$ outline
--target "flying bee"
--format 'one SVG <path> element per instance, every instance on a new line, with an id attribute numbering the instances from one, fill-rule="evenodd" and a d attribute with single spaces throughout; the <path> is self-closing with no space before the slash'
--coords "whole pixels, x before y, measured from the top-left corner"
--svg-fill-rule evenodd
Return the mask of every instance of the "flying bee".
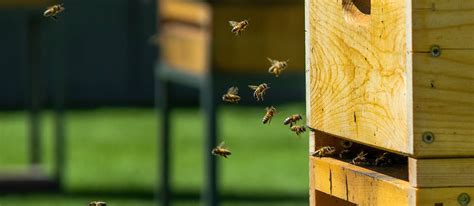
<path id="1" fill-rule="evenodd" d="M 271 64 L 270 68 L 268 70 L 269 73 L 273 74 L 277 77 L 279 77 L 279 76 L 283 70 L 285 70 L 288 65 L 289 60 L 283 61 L 274 60 L 270 58 L 267 57 Z"/>
<path id="2" fill-rule="evenodd" d="M 270 124 L 272 118 L 276 112 L 276 108 L 275 108 L 272 106 L 266 108 L 266 113 L 263 118 L 262 120 L 263 124 L 267 124 L 266 123 Z"/>
<path id="3" fill-rule="evenodd" d="M 365 166 L 370 165 L 370 163 L 366 157 L 367 153 L 366 153 L 362 151 L 356 156 L 356 157 L 352 159 L 351 163 L 355 165 L 361 166 Z"/>
<path id="4" fill-rule="evenodd" d="M 290 127 L 298 121 L 302 119 L 302 116 L 299 114 L 295 114 L 293 115 L 292 115 L 286 118 L 283 123 L 285 124 L 283 125 L 287 125 L 290 124 Z"/>
<path id="5" fill-rule="evenodd" d="M 106 203 L 105 202 L 95 201 L 90 203 L 89 202 L 89 206 L 106 206 Z"/>
<path id="6" fill-rule="evenodd" d="M 265 83 L 263 83 L 257 86 L 253 85 L 248 85 L 253 91 L 254 89 L 254 93 L 253 95 L 257 100 L 258 101 L 262 100 L 263 102 L 263 96 L 268 89 L 271 88 Z"/>
<path id="7" fill-rule="evenodd" d="M 218 146 L 211 151 L 212 154 L 217 156 L 221 156 L 227 158 L 227 156 L 231 155 L 231 152 L 225 147 L 225 143 L 223 142 L 221 142 Z"/>
<path id="8" fill-rule="evenodd" d="M 344 149 L 340 151 L 338 155 L 339 158 L 342 159 L 347 159 L 349 158 L 350 150 L 348 149 Z"/>
<path id="9" fill-rule="evenodd" d="M 323 147 L 322 147 L 311 154 L 313 156 L 322 158 L 320 157 L 323 157 L 333 155 L 336 151 L 335 147 L 329 146 L 325 146 Z"/>
<path id="10" fill-rule="evenodd" d="M 378 166 L 382 166 L 382 167 L 391 165 L 392 163 L 392 161 L 390 157 L 389 156 L 390 154 L 386 152 L 384 152 L 384 153 L 375 159 L 375 165 Z"/>
<path id="11" fill-rule="evenodd" d="M 238 21 L 240 22 L 234 21 L 229 21 L 229 23 L 232 28 L 231 32 L 235 34 L 236 36 L 240 36 L 241 32 L 243 32 L 245 30 L 249 23 L 248 20 L 244 20 L 242 21 Z"/>
<path id="12" fill-rule="evenodd" d="M 57 15 L 65 10 L 65 7 L 64 9 L 63 4 L 57 4 L 52 6 L 51 6 L 46 9 L 43 14 L 46 17 L 50 17 L 55 20 L 57 20 Z"/>
<path id="13" fill-rule="evenodd" d="M 305 126 L 303 125 L 301 126 L 295 125 L 291 127 L 290 126 L 290 130 L 294 132 L 299 136 L 300 134 L 305 132 L 306 130 Z"/>
<path id="14" fill-rule="evenodd" d="M 238 88 L 236 87 L 230 87 L 227 92 L 227 93 L 222 96 L 222 100 L 226 102 L 233 103 L 238 103 L 240 101 L 241 97 L 237 95 L 238 91 Z"/>

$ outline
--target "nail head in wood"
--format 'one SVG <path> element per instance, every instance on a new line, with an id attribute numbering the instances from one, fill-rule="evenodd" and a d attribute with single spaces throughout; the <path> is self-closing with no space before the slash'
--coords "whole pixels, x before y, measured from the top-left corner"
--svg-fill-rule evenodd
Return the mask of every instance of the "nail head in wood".
<path id="1" fill-rule="evenodd" d="M 425 132 L 422 134 L 422 138 L 423 142 L 427 143 L 428 144 L 432 144 L 430 143 L 434 142 L 434 134 L 431 132 Z"/>
<path id="2" fill-rule="evenodd" d="M 430 50 L 432 58 L 433 57 L 439 57 L 441 54 L 441 48 L 437 45 L 433 45 Z"/>
<path id="3" fill-rule="evenodd" d="M 467 206 L 469 204 L 470 200 L 470 196 L 466 193 L 461 193 L 458 197 L 458 203 L 462 206 Z"/>

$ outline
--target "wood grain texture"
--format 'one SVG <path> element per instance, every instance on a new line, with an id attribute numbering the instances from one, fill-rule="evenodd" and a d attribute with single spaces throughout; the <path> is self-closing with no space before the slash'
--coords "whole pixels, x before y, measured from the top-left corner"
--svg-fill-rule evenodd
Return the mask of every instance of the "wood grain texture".
<path id="1" fill-rule="evenodd" d="M 308 16 L 310 37 L 306 42 L 310 47 L 309 84 L 310 96 L 306 97 L 310 103 L 311 114 L 310 125 L 319 130 L 369 145 L 401 153 L 412 153 L 412 141 L 409 134 L 409 104 L 407 99 L 409 79 L 407 73 L 412 71 L 406 70 L 406 40 L 405 1 L 396 0 L 372 1 L 370 17 L 364 17 L 362 22 L 356 23 L 347 20 L 346 16 L 360 16 L 366 14 L 358 13 L 349 13 L 353 10 L 344 10 L 341 1 L 313 0 Z"/>
<path id="2" fill-rule="evenodd" d="M 303 72 L 305 63 L 304 31 L 304 5 L 302 1 L 296 1 L 293 3 L 287 3 L 257 4 L 251 3 L 234 5 L 218 4 L 213 7 L 214 22 L 213 27 L 213 65 L 220 71 L 227 72 L 266 73 L 270 65 L 266 57 L 279 60 L 290 60 L 287 68 L 282 75 L 288 72 Z M 246 30 L 238 37 L 231 33 L 231 28 L 228 22 L 230 20 L 240 21 L 244 19 L 249 19 L 249 25 Z"/>
<path id="3" fill-rule="evenodd" d="M 175 23 L 168 23 L 162 26 L 160 41 L 162 60 L 172 68 L 176 69 L 195 75 L 202 75 L 207 71 L 208 65 L 208 54 L 209 32 L 203 29 Z"/>
<path id="4" fill-rule="evenodd" d="M 394 206 L 413 205 L 414 198 L 412 195 L 416 189 L 411 187 L 408 182 L 400 180 L 378 173 L 337 160 L 329 158 L 311 158 L 315 165 L 314 174 L 316 182 L 315 188 L 320 191 L 356 204 L 360 206 L 372 205 L 373 206 Z"/>
<path id="5" fill-rule="evenodd" d="M 414 138 L 415 156 L 420 157 L 463 157 L 474 156 L 474 64 L 474 50 L 448 50 L 442 52 L 441 56 L 434 58 L 427 53 L 417 53 L 413 54 L 413 89 L 414 121 Z M 435 136 L 435 141 L 430 144 L 422 142 L 422 133 L 427 131 L 433 132 Z"/>
<path id="6" fill-rule="evenodd" d="M 474 194 L 474 187 L 451 187 L 447 188 L 424 188 L 416 190 L 414 194 L 416 198 L 416 206 L 438 206 L 434 204 L 442 203 L 442 206 L 458 206 L 460 205 L 457 200 L 458 196 L 462 193 L 467 193 L 471 198 L 470 202 L 468 206 L 472 205 Z"/>
<path id="7" fill-rule="evenodd" d="M 447 187 L 460 186 L 458 187 L 467 186 L 474 186 L 474 158 L 459 158 L 437 159 L 415 159 L 409 158 L 409 176 L 410 184 L 414 187 Z"/>
<path id="8" fill-rule="evenodd" d="M 459 0 L 452 0 L 448 1 L 444 0 L 412 0 L 413 8 L 412 15 L 413 23 L 413 47 L 414 51 L 429 51 L 429 48 L 433 45 L 438 45 L 442 48 L 453 49 L 474 49 L 474 5 L 473 1 Z"/>

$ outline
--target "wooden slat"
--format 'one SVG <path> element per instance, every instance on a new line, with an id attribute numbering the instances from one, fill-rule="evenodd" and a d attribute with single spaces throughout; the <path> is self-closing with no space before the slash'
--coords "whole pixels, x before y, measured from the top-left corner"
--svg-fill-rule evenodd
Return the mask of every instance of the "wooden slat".
<path id="1" fill-rule="evenodd" d="M 425 188 L 416 190 L 414 196 L 416 196 L 416 206 L 438 206 L 434 204 L 442 206 L 460 206 L 458 200 L 458 196 L 462 193 L 466 193 L 471 197 L 470 202 L 468 206 L 472 205 L 474 194 L 474 187 L 451 187 L 447 188 Z"/>
<path id="2" fill-rule="evenodd" d="M 411 123 L 409 117 L 410 107 L 408 99 L 410 94 L 408 90 L 410 82 L 409 75 L 410 70 L 406 66 L 406 41 L 405 1 L 394 0 L 380 1 L 372 1 L 370 19 L 354 23 L 358 18 L 352 16 L 363 15 L 358 13 L 352 14 L 342 8 L 341 1 L 314 0 L 311 6 L 308 19 L 310 36 L 306 43 L 310 46 L 309 85 L 310 94 L 307 98 L 310 103 L 311 112 L 310 125 L 315 128 L 322 131 L 347 138 L 373 146 L 401 153 L 412 153 L 412 140 L 409 134 Z"/>
<path id="3" fill-rule="evenodd" d="M 203 75 L 208 67 L 209 39 L 208 31 L 201 28 L 192 27 L 187 25 L 183 25 L 171 23 L 168 23 L 163 26 L 160 41 L 162 59 L 172 68 L 176 69 L 196 75 Z"/>
<path id="4" fill-rule="evenodd" d="M 413 94 L 414 116 L 414 138 L 415 156 L 420 157 L 463 157 L 474 156 L 474 113 L 474 50 L 470 51 L 466 50 L 448 50 L 442 52 L 441 56 L 434 58 L 427 53 L 414 53 L 413 58 Z M 435 140 L 432 144 L 427 144 L 422 141 L 422 133 L 427 131 L 433 132 L 435 136 Z"/>
<path id="5" fill-rule="evenodd" d="M 408 182 L 400 180 L 381 174 L 334 159 L 328 158 L 313 158 L 309 161 L 314 161 L 315 167 L 314 174 L 316 182 L 315 188 L 320 191 L 356 204 L 362 206 L 368 205 L 379 206 L 393 206 L 412 205 L 413 200 L 411 194 L 417 189 L 410 187 Z"/>
<path id="6" fill-rule="evenodd" d="M 203 2 L 195 1 L 187 1 L 165 0 L 159 0 L 159 14 L 161 19 L 166 21 L 167 20 L 180 21 L 185 22 L 192 23 L 204 26 L 208 26 L 211 22 L 211 10 L 208 4 Z"/>
<path id="7" fill-rule="evenodd" d="M 303 72 L 305 64 L 304 55 L 304 6 L 302 1 L 296 1 L 293 3 L 287 3 L 257 4 L 253 3 L 234 5 L 219 4 L 214 7 L 213 28 L 213 65 L 221 71 L 225 72 L 266 73 L 270 65 L 266 57 L 281 60 L 290 60 L 288 69 L 284 71 L 282 75 L 288 72 Z M 231 31 L 228 20 L 242 20 L 249 19 L 249 25 L 247 30 L 242 33 L 240 37 L 236 37 Z"/>
<path id="8" fill-rule="evenodd" d="M 414 187 L 433 187 L 474 186 L 474 158 L 464 158 L 434 159 L 415 159 L 409 158 L 409 174 L 410 184 Z"/>
<path id="9" fill-rule="evenodd" d="M 413 47 L 414 51 L 428 51 L 432 45 L 438 45 L 442 48 L 457 49 L 474 49 L 474 20 L 474 4 L 472 1 L 460 0 L 452 0 L 448 1 L 444 0 L 413 0 L 413 11 L 412 15 L 413 33 Z"/>

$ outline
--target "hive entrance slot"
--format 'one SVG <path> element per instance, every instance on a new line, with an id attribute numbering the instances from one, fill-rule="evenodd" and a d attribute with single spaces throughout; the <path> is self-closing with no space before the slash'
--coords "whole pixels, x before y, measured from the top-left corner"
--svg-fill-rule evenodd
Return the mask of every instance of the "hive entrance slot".
<path id="1" fill-rule="evenodd" d="M 371 0 L 342 0 L 342 6 L 344 14 L 344 18 L 347 23 L 356 24 L 366 24 L 368 23 L 370 19 L 371 9 Z"/>

